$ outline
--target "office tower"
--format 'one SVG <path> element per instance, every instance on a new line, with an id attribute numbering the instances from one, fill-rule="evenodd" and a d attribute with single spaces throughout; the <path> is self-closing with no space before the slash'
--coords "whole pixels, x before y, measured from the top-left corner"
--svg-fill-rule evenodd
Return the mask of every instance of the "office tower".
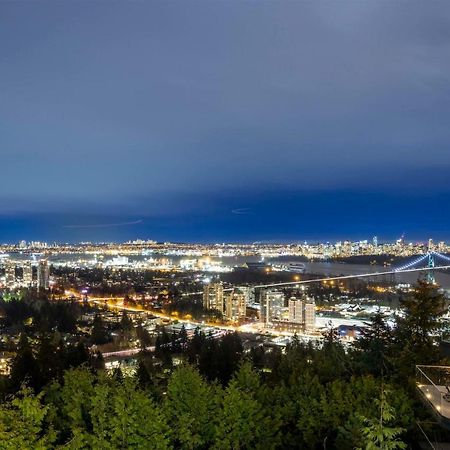
<path id="1" fill-rule="evenodd" d="M 203 296 L 203 304 L 206 309 L 216 309 L 223 314 L 224 312 L 223 286 L 221 282 L 215 282 L 217 283 L 212 283 L 204 285 Z"/>
<path id="2" fill-rule="evenodd" d="M 262 290 L 260 298 L 260 321 L 264 324 L 270 323 L 274 320 L 280 320 L 282 316 L 282 311 L 284 307 L 284 293 L 279 291 L 274 291 Z"/>
<path id="3" fill-rule="evenodd" d="M 31 287 L 33 283 L 33 274 L 31 261 L 27 261 L 23 264 L 22 268 L 23 272 L 22 281 L 22 283 L 24 287 Z"/>
<path id="4" fill-rule="evenodd" d="M 246 315 L 246 294 L 240 290 L 236 288 L 230 292 L 226 293 L 224 297 L 225 305 L 225 314 L 226 318 L 230 320 L 237 321 L 245 319 Z"/>
<path id="5" fill-rule="evenodd" d="M 292 296 L 289 300 L 289 322 L 296 323 L 303 323 L 304 319 L 303 310 L 303 301 L 298 299 Z"/>
<path id="6" fill-rule="evenodd" d="M 378 240 L 377 236 L 374 236 L 373 239 L 373 246 L 376 247 L 378 246 Z"/>
<path id="7" fill-rule="evenodd" d="M 37 273 L 37 283 L 38 289 L 42 289 L 45 290 L 49 288 L 49 276 L 50 272 L 48 262 L 47 260 L 41 260 L 38 262 Z"/>
<path id="8" fill-rule="evenodd" d="M 5 262 L 5 283 L 7 287 L 12 287 L 15 285 L 16 279 L 16 275 L 15 273 L 16 269 L 16 265 L 15 261 L 8 259 Z"/>

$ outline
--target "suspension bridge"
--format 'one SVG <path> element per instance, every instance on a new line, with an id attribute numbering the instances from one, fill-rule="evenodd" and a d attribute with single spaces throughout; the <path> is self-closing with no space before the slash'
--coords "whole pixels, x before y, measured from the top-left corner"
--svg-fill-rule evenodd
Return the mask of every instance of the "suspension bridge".
<path id="1" fill-rule="evenodd" d="M 347 275 L 331 276 L 326 277 L 294 281 L 255 285 L 254 288 L 260 289 L 275 287 L 292 286 L 296 286 L 320 282 L 324 282 L 363 278 L 381 277 L 383 276 L 419 272 L 426 272 L 426 280 L 430 283 L 435 283 L 434 271 L 439 270 L 446 270 L 450 269 L 450 257 L 435 251 L 430 251 L 403 265 L 390 270 L 364 273 Z M 182 293 L 183 297 L 203 294 L 203 292 Z M 233 290 L 233 288 L 226 288 L 224 292 Z M 437 265 L 436 262 L 441 262 L 441 265 Z"/>
<path id="2" fill-rule="evenodd" d="M 357 274 L 318 278 L 305 280 L 301 280 L 290 282 L 285 282 L 257 285 L 253 287 L 258 288 L 264 288 L 284 286 L 294 286 L 304 284 L 309 284 L 319 282 L 335 281 L 348 279 L 363 278 L 367 278 L 398 274 L 407 273 L 422 272 L 426 271 L 426 280 L 430 283 L 435 283 L 434 271 L 439 270 L 446 270 L 450 269 L 450 257 L 434 251 L 428 251 L 428 252 L 401 266 L 394 268 L 391 270 L 365 273 Z M 435 263 L 441 261 L 441 265 Z"/>

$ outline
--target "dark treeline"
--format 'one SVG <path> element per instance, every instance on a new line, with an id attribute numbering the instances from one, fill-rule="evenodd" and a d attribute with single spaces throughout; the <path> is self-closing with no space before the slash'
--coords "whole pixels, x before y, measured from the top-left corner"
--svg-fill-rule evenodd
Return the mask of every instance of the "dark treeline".
<path id="1" fill-rule="evenodd" d="M 73 289 L 80 291 L 89 286 L 89 295 L 108 296 L 116 297 L 121 296 L 125 293 L 130 296 L 141 296 L 147 294 L 156 295 L 161 300 L 180 296 L 182 293 L 198 291 L 198 283 L 194 281 L 183 273 L 168 273 L 156 270 L 145 270 L 102 268 L 80 268 L 52 267 L 52 273 L 58 278 L 58 284 L 54 288 L 56 295 L 64 296 L 64 289 Z M 161 295 L 161 291 L 167 292 Z"/>
<path id="2" fill-rule="evenodd" d="M 81 313 L 80 305 L 76 302 L 51 302 L 46 293 L 39 293 L 34 290 L 24 290 L 15 293 L 7 300 L 0 298 L 0 310 L 2 318 L 2 326 L 6 328 L 10 334 L 26 330 L 38 332 L 47 332 L 55 330 L 65 333 L 75 333 L 77 329 L 77 322 Z"/>
<path id="3" fill-rule="evenodd" d="M 22 332 L 17 348 L 17 353 L 11 364 L 11 372 L 9 377 L 1 379 L 0 390 L 0 394 L 4 397 L 8 394 L 17 392 L 21 387 L 24 382 L 37 393 L 51 382 L 57 380 L 61 381 L 66 370 L 81 366 L 97 369 L 103 368 L 103 359 L 100 353 L 90 351 L 86 344 L 82 341 L 75 344 L 66 344 L 59 333 L 42 335 L 39 339 L 38 345 L 32 346 L 29 338 Z"/>
<path id="4" fill-rule="evenodd" d="M 378 449 L 414 448 L 418 439 L 415 422 L 428 416 L 415 391 L 414 372 L 415 364 L 442 363 L 435 337 L 444 332 L 441 320 L 447 306 L 444 298 L 430 285 L 419 283 L 416 293 L 402 302 L 403 314 L 394 328 L 388 327 L 381 313 L 375 316 L 363 335 L 351 349 L 345 349 L 337 338 L 336 331 L 330 328 L 324 337 L 323 345 L 304 344 L 295 338 L 285 350 L 261 346 L 245 351 L 238 334 L 230 333 L 217 340 L 198 331 L 189 340 L 184 329 L 177 335 L 159 334 L 154 352 L 142 351 L 135 375 L 127 375 L 118 370 L 109 375 L 90 361 L 49 378 L 46 383 L 36 388 L 25 378 L 21 388 L 0 405 L 0 449 L 44 449 L 61 448 L 86 449 L 167 449 L 172 448 L 195 449 Z M 48 368 L 53 365 L 49 357 Z"/>

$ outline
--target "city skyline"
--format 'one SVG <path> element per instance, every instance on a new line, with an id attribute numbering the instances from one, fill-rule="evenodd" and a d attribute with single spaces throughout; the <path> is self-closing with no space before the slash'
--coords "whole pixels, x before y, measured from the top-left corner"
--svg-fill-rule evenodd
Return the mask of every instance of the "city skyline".
<path id="1" fill-rule="evenodd" d="M 197 240 L 193 239 L 160 239 L 154 235 L 136 234 L 132 232 L 127 233 L 127 237 L 106 239 L 92 237 L 83 239 L 70 239 L 66 240 L 58 239 L 54 239 L 55 235 L 48 235 L 50 238 L 36 238 L 25 236 L 21 231 L 13 234 L 11 238 L 7 238 L 3 235 L 0 245 L 19 246 L 23 243 L 33 248 L 33 244 L 49 246 L 54 245 L 68 245 L 91 244 L 95 245 L 106 244 L 115 244 L 119 245 L 124 244 L 142 242 L 142 246 L 146 243 L 167 243 L 205 246 L 212 245 L 287 245 L 334 245 L 341 242 L 348 242 L 355 243 L 370 242 L 375 238 L 380 245 L 392 245 L 400 240 L 405 244 L 412 244 L 417 245 L 421 244 L 426 246 L 430 240 L 436 243 L 441 242 L 450 243 L 450 238 L 447 239 L 443 237 L 424 234 L 422 236 L 415 234 L 411 236 L 403 232 L 397 235 L 385 236 L 378 234 L 371 236 L 360 233 L 357 238 L 343 234 L 344 237 L 330 238 L 297 238 L 289 239 L 285 237 L 278 239 L 238 239 L 234 240 L 218 239 L 201 239 Z M 112 228 L 109 224 L 80 227 L 81 228 L 93 228 L 95 229 Z"/>
<path id="2" fill-rule="evenodd" d="M 410 238 L 403 233 L 401 236 L 391 239 L 381 238 L 377 235 L 371 236 L 366 236 L 359 239 L 343 238 L 345 239 L 318 239 L 276 240 L 236 241 L 214 241 L 166 240 L 154 239 L 148 236 L 135 236 L 126 240 L 95 240 L 69 241 L 26 239 L 21 239 L 8 241 L 6 240 L 0 241 L 0 246 L 16 246 L 19 248 L 44 248 L 54 246 L 73 246 L 90 244 L 95 245 L 109 244 L 114 245 L 127 245 L 134 244 L 142 246 L 149 245 L 149 246 L 167 243 L 167 244 L 201 246 L 232 246 L 267 245 L 294 246 L 335 245 L 345 243 L 379 245 L 377 246 L 400 244 L 405 245 L 422 245 L 426 247 L 431 242 L 435 244 L 442 243 L 450 243 L 450 240 L 440 239 L 435 239 L 432 237 L 417 239 Z M 376 244 L 372 244 L 376 240 Z"/>

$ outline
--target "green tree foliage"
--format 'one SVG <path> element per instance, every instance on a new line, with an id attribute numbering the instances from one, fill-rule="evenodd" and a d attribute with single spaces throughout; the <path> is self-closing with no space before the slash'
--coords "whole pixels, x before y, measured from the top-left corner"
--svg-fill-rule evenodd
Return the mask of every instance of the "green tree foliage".
<path id="1" fill-rule="evenodd" d="M 70 448 L 83 448 L 87 443 L 87 436 L 91 428 L 90 417 L 90 412 L 92 408 L 92 400 L 94 396 L 94 378 L 91 372 L 83 368 L 77 368 L 66 372 L 61 390 L 60 399 L 60 403 L 57 404 L 58 414 L 62 416 L 64 425 L 63 434 L 70 442 Z"/>
<path id="2" fill-rule="evenodd" d="M 92 408 L 89 413 L 92 424 L 92 431 L 89 440 L 93 449 L 147 449 L 164 450 L 169 448 L 168 429 L 165 419 L 160 409 L 155 403 L 145 392 L 138 389 L 132 378 L 127 378 L 122 382 L 104 377 L 99 380 L 94 388 L 94 395 L 92 399 Z"/>
<path id="3" fill-rule="evenodd" d="M 269 413 L 269 409 L 265 408 L 259 399 L 261 387 L 259 377 L 252 369 L 250 363 L 244 363 L 237 372 L 231 381 L 224 394 L 217 425 L 214 449 L 276 449 L 280 442 L 279 433 L 279 418 Z"/>
<path id="4" fill-rule="evenodd" d="M 403 377 L 412 376 L 414 372 L 414 368 L 416 364 L 433 364 L 439 360 L 439 349 L 436 343 L 436 337 L 442 332 L 444 325 L 440 318 L 447 312 L 447 306 L 445 298 L 443 294 L 439 293 L 435 286 L 424 281 L 419 281 L 414 293 L 402 301 L 403 316 L 397 319 L 395 338 L 395 368 L 398 375 Z"/>
<path id="5" fill-rule="evenodd" d="M 61 416 L 65 429 L 61 436 L 68 448 L 105 449 L 126 449 L 130 448 L 143 449 L 151 448 L 158 449 L 169 449 L 168 427 L 161 409 L 146 392 L 138 388 L 136 382 L 131 378 L 121 379 L 117 377 L 112 377 L 102 373 L 96 376 L 86 369 L 78 368 L 67 372 L 64 378 L 64 382 L 60 388 L 60 399 L 55 402 L 57 410 Z"/>
<path id="6" fill-rule="evenodd" d="M 164 375 L 161 371 L 159 361 L 154 357 L 152 353 L 144 350 L 139 353 L 138 360 L 138 364 L 135 375 L 136 381 L 141 388 L 150 391 L 153 397 L 160 399 L 162 395 L 163 389 Z"/>
<path id="7" fill-rule="evenodd" d="M 185 449 L 190 449 L 209 448 L 214 438 L 214 423 L 217 413 L 217 388 L 209 385 L 201 376 L 198 371 L 190 366 L 182 366 L 175 370 L 169 381 L 167 391 L 167 396 L 164 405 L 164 409 L 171 431 L 172 438 L 178 447 Z"/>
<path id="8" fill-rule="evenodd" d="M 366 328 L 362 331 L 362 335 L 356 342 L 355 346 L 358 353 L 356 356 L 357 362 L 364 373 L 369 373 L 380 376 L 389 372 L 391 368 L 390 358 L 392 355 L 392 348 L 393 332 L 386 323 L 383 313 L 378 310 L 372 317 L 370 322 L 366 324 Z"/>
<path id="9" fill-rule="evenodd" d="M 24 386 L 20 391 L 13 399 L 6 403 L 0 405 L 0 449 L 9 450 L 45 450 L 50 448 L 55 439 L 55 434 L 52 429 L 46 425 L 45 420 L 49 407 L 42 404 L 43 393 L 34 396 L 31 390 Z"/>
<path id="10" fill-rule="evenodd" d="M 365 448 L 367 450 L 390 450 L 403 449 L 407 447 L 405 443 L 400 440 L 399 437 L 405 430 L 405 428 L 389 426 L 395 421 L 395 409 L 387 402 L 387 396 L 388 392 L 384 389 L 382 389 L 380 398 L 374 401 L 379 409 L 379 416 L 373 419 L 363 418 L 363 421 L 366 426 L 362 430 L 364 438 Z"/>
<path id="11" fill-rule="evenodd" d="M 311 345 L 305 345 L 295 340 L 288 348 L 273 372 L 267 379 L 267 383 L 275 388 L 267 395 L 272 401 L 273 408 L 277 410 L 282 418 L 281 429 L 283 448 L 297 448 L 314 449 L 319 447 L 343 449 L 352 448 L 362 444 L 361 424 L 358 414 L 365 414 L 369 417 L 374 417 L 376 413 L 373 400 L 379 393 L 379 380 L 371 376 L 350 375 L 344 367 L 351 366 L 354 353 L 341 353 L 340 349 L 335 353 L 330 353 L 344 368 L 342 372 L 337 370 L 333 378 L 332 368 L 326 363 L 325 348 L 315 348 Z M 407 426 L 412 422 L 412 407 L 407 395 L 400 387 L 394 387 L 396 394 L 395 410 L 399 412 L 399 424 Z"/>
<path id="12" fill-rule="evenodd" d="M 57 332 L 51 335 L 49 334 L 42 334 L 38 340 L 36 351 L 33 351 L 26 335 L 22 334 L 19 341 L 16 355 L 12 362 L 9 383 L 10 391 L 17 392 L 23 382 L 34 389 L 39 390 L 54 379 L 61 380 L 66 369 L 86 364 L 93 368 L 102 368 L 103 361 L 94 354 L 91 354 L 82 341 L 75 345 L 65 346 L 60 334 Z"/>
<path id="13" fill-rule="evenodd" d="M 89 351 L 83 342 L 79 341 L 76 346 L 71 346 L 67 349 L 66 358 L 66 362 L 67 368 L 74 368 L 86 363 L 90 360 L 90 355 Z"/>

